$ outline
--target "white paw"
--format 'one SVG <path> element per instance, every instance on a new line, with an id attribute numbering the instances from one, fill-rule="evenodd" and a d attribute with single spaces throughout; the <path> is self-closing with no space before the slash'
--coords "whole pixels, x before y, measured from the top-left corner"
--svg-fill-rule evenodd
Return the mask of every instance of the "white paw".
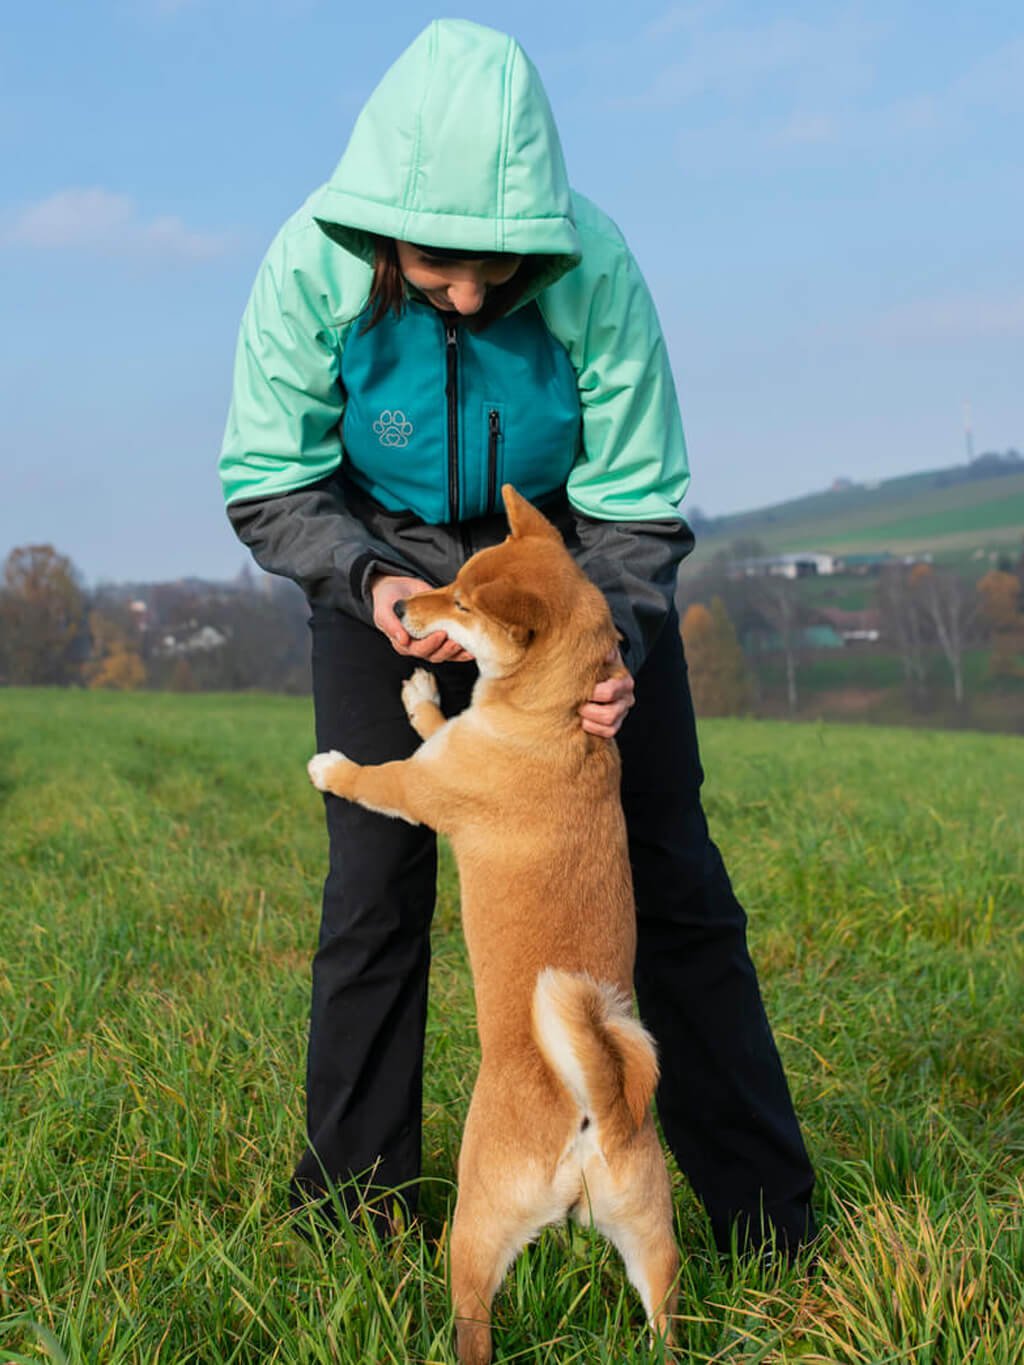
<path id="1" fill-rule="evenodd" d="M 434 675 L 426 669 L 418 668 L 402 685 L 401 692 L 402 702 L 410 718 L 416 706 L 423 703 L 440 704 L 440 694 Z"/>
<path id="2" fill-rule="evenodd" d="M 332 750 L 327 752 L 319 753 L 309 760 L 307 770 L 311 781 L 316 788 L 321 791 L 327 791 L 330 772 L 336 765 L 347 761 L 344 755 L 337 751 Z"/>

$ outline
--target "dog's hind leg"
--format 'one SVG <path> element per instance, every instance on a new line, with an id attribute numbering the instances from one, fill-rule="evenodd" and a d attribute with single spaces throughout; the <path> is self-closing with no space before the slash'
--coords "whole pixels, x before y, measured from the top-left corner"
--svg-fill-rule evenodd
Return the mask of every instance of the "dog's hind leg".
<path id="1" fill-rule="evenodd" d="M 456 1348 L 460 1365 L 489 1365 L 492 1355 L 491 1307 L 495 1293 L 507 1268 L 527 1238 L 519 1236 L 515 1226 L 504 1226 L 495 1217 L 495 1210 L 484 1198 L 467 1197 L 461 1190 L 451 1232 L 450 1255 L 451 1286 L 457 1339 Z"/>
<path id="2" fill-rule="evenodd" d="M 460 1365 L 488 1365 L 491 1359 L 491 1304 L 500 1283 L 519 1251 L 548 1223 L 565 1214 L 565 1202 L 559 1206 L 543 1164 L 515 1158 L 504 1141 L 509 1125 L 502 1119 L 495 1130 L 498 1110 L 479 1099 L 479 1085 L 467 1119 L 459 1161 L 459 1190 L 450 1239 L 450 1275 L 457 1336 L 457 1354 Z"/>
<path id="3" fill-rule="evenodd" d="M 672 1315 L 675 1309 L 679 1255 L 673 1232 L 673 1214 L 669 1176 L 652 1122 L 648 1116 L 643 1128 L 627 1148 L 618 1150 L 607 1166 L 588 1161 L 587 1176 L 590 1220 L 614 1244 L 624 1260 L 627 1275 L 640 1294 L 651 1328 L 669 1347 L 672 1342 Z"/>
<path id="4" fill-rule="evenodd" d="M 461 1188 L 453 1221 L 450 1245 L 451 1288 L 456 1330 L 456 1352 L 460 1365 L 488 1365 L 492 1358 L 491 1308 L 494 1297 L 508 1269 L 522 1248 L 536 1236 L 545 1225 L 554 1219 L 554 1213 L 546 1208 L 528 1211 L 503 1207 L 498 1191 L 480 1188 L 467 1197 Z"/>
<path id="5" fill-rule="evenodd" d="M 435 677 L 425 669 L 419 668 L 402 684 L 401 697 L 410 723 L 418 735 L 424 740 L 428 739 L 447 723 L 440 707 L 440 696 Z"/>

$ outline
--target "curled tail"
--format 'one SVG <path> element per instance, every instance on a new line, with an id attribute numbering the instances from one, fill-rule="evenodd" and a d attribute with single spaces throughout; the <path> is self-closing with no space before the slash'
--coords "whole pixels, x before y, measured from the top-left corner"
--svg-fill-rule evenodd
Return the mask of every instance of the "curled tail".
<path id="1" fill-rule="evenodd" d="M 643 1122 L 658 1079 L 658 1064 L 653 1040 L 633 1014 L 629 1000 L 612 985 L 596 981 L 588 975 L 547 968 L 538 975 L 533 1001 L 533 1034 L 544 1059 L 584 1111 L 597 1123 L 600 1143 L 606 1149 L 628 1143 Z"/>

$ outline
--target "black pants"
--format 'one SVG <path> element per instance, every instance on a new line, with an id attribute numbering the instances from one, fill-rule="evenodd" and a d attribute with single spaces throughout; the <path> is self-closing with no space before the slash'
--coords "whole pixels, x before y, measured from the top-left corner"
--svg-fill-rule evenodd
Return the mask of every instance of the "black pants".
<path id="1" fill-rule="evenodd" d="M 636 679 L 637 703 L 620 730 L 624 801 L 637 903 L 638 949 L 635 980 L 641 1015 L 658 1042 L 662 1073 L 656 1101 L 667 1142 L 709 1213 L 717 1244 L 725 1249 L 734 1226 L 741 1242 L 758 1243 L 764 1228 L 791 1249 L 815 1232 L 810 1205 L 813 1177 L 746 945 L 746 919 L 706 825 L 698 793 L 703 778 L 677 620 L 672 616 Z M 372 1171 L 372 1188 L 406 1186 L 406 1203 L 416 1205 L 414 1184 L 420 1172 L 422 1065 L 437 849 L 433 833 L 326 796 L 330 859 L 313 983 L 307 1078 L 308 1147 L 294 1173 L 293 1198 L 324 1193 L 324 1175 L 339 1183 Z M 313 675 L 318 750 L 339 749 L 357 762 L 374 763 L 406 757 L 419 745 L 399 699 L 400 682 L 417 664 L 396 654 L 383 634 L 335 610 L 313 612 Z M 435 669 L 446 715 L 466 706 L 476 673 L 472 665 L 447 664 Z"/>

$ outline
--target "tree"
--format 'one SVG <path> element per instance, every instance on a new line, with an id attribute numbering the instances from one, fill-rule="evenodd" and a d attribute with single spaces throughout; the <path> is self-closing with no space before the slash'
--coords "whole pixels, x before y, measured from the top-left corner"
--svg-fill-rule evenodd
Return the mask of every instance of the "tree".
<path id="1" fill-rule="evenodd" d="M 192 670 L 187 658 L 179 656 L 175 661 L 170 673 L 168 683 L 169 690 L 177 692 L 192 692 L 196 690 L 196 681 Z"/>
<path id="2" fill-rule="evenodd" d="M 804 615 L 794 580 L 775 575 L 769 575 L 754 581 L 753 598 L 758 612 L 775 633 L 784 657 L 788 708 L 791 715 L 796 713 L 798 700 L 797 687 L 797 667 Z"/>
<path id="3" fill-rule="evenodd" d="M 927 701 L 927 674 L 924 648 L 925 638 L 925 620 L 920 600 L 912 588 L 908 571 L 902 564 L 882 570 L 876 592 L 876 602 L 880 613 L 882 630 L 886 637 L 895 643 L 899 651 L 909 702 L 914 709 L 922 709 Z"/>
<path id="4" fill-rule="evenodd" d="M 202 691 L 257 689 L 303 693 L 309 689 L 308 603 L 300 589 L 287 580 L 266 576 L 235 589 L 211 588 L 204 594 L 199 586 L 161 585 L 146 592 L 152 624 L 147 631 L 149 645 L 146 660 L 150 687 Z"/>
<path id="5" fill-rule="evenodd" d="M 756 537 L 748 536 L 741 536 L 733 539 L 730 543 L 728 552 L 729 558 L 733 563 L 763 558 L 768 554 L 763 542 Z"/>
<path id="6" fill-rule="evenodd" d="M 89 628 L 92 639 L 92 656 L 82 669 L 89 688 L 101 688 L 130 691 L 143 686 L 146 680 L 146 670 L 133 637 L 135 633 L 132 623 L 116 616 L 108 611 L 94 609 L 89 615 Z"/>
<path id="7" fill-rule="evenodd" d="M 1015 574 L 994 569 L 978 581 L 977 589 L 982 615 L 991 631 L 992 651 L 990 658 L 990 670 L 993 675 L 1014 676 L 1020 672 L 1018 657 L 1024 649 L 1024 612 L 1022 608 L 1022 582 Z"/>
<path id="8" fill-rule="evenodd" d="M 82 639 L 86 601 L 73 563 L 50 545 L 29 545 L 13 548 L 5 562 L 0 607 L 0 629 L 9 682 L 30 685 L 64 685 L 77 680 L 79 672 L 78 654 Z"/>
<path id="9" fill-rule="evenodd" d="M 689 607 L 683 620 L 682 631 L 695 710 L 701 716 L 719 716 L 743 714 L 749 711 L 751 700 L 751 681 L 745 658 L 724 602 L 716 595 L 709 610 L 698 602 Z"/>
<path id="10" fill-rule="evenodd" d="M 978 610 L 978 600 L 971 586 L 957 574 L 938 570 L 927 564 L 917 564 L 909 574 L 910 586 L 933 630 L 951 671 L 956 707 L 962 711 L 965 703 L 963 660 L 970 630 Z"/>

